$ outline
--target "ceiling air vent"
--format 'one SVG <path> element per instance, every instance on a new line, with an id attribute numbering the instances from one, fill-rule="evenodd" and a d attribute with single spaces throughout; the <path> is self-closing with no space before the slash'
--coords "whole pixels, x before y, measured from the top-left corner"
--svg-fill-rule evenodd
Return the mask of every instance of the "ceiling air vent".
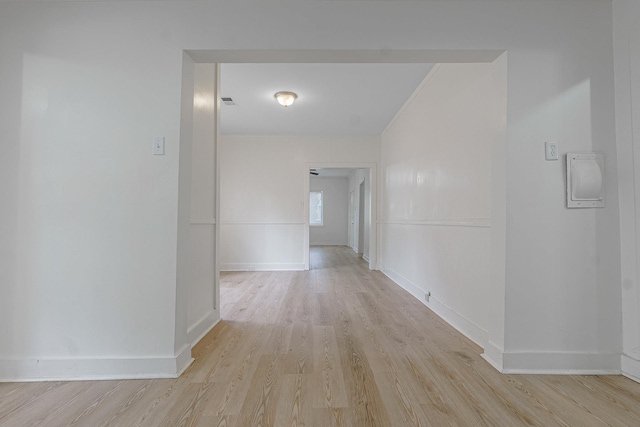
<path id="1" fill-rule="evenodd" d="M 222 102 L 226 105 L 233 106 L 231 105 L 236 105 L 232 98 L 228 97 L 221 97 Z"/>

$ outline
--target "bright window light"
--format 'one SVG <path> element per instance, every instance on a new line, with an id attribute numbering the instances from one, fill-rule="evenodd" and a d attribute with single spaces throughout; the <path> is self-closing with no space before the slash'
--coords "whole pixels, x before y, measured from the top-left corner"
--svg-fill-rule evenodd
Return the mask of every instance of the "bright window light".
<path id="1" fill-rule="evenodd" d="M 323 226 L 323 195 L 322 191 L 317 192 L 312 190 L 310 193 L 310 200 L 309 204 L 310 210 L 310 226 Z"/>

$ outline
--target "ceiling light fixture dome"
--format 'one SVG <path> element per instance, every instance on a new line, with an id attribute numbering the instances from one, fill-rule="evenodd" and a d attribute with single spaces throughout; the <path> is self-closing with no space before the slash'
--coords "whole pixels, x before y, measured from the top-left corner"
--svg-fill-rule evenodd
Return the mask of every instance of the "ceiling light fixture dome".
<path id="1" fill-rule="evenodd" d="M 297 98 L 297 94 L 287 91 L 280 91 L 282 92 L 277 92 L 274 96 L 280 105 L 287 107 L 293 104 L 294 102 Z"/>

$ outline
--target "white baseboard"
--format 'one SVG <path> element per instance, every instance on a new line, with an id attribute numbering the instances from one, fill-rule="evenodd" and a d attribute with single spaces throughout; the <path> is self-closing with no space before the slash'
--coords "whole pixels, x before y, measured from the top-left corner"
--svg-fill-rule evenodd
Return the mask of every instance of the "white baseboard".
<path id="1" fill-rule="evenodd" d="M 187 330 L 188 341 L 193 348 L 220 320 L 218 311 L 211 310 Z"/>
<path id="2" fill-rule="evenodd" d="M 176 357 L 175 356 L 176 362 L 176 367 L 175 371 L 176 373 L 175 378 L 179 377 L 195 360 L 192 356 L 191 353 L 192 346 L 190 344 L 186 344 L 178 353 Z"/>
<path id="3" fill-rule="evenodd" d="M 66 381 L 138 379 L 177 378 L 194 361 L 191 357 L 191 345 L 185 345 L 174 357 L 124 358 L 96 358 L 74 359 L 70 358 L 48 359 L 40 359 L 0 360 L 0 382 Z"/>
<path id="4" fill-rule="evenodd" d="M 488 338 L 487 332 L 477 325 L 459 314 L 432 296 L 427 303 L 425 300 L 425 291 L 423 290 L 401 275 L 393 270 L 383 266 L 381 270 L 385 275 L 424 304 L 445 321 L 475 343 L 484 348 Z"/>
<path id="5" fill-rule="evenodd" d="M 503 358 L 504 354 L 504 350 L 492 342 L 487 340 L 484 347 L 484 351 L 481 355 L 490 365 L 500 372 L 503 372 L 504 368 L 503 366 L 504 362 Z"/>
<path id="6" fill-rule="evenodd" d="M 589 353 L 581 352 L 529 352 L 507 353 L 489 340 L 485 345 L 482 357 L 498 371 L 505 374 L 545 374 L 580 375 L 620 374 L 620 369 L 616 361 L 619 357 L 618 354 Z M 640 381 L 640 361 L 636 361 L 635 379 L 632 373 L 628 376 L 636 381 Z"/>
<path id="7" fill-rule="evenodd" d="M 347 242 L 310 242 L 310 246 L 346 246 L 348 245 Z"/>
<path id="8" fill-rule="evenodd" d="M 275 263 L 220 263 L 220 271 L 300 271 L 305 270 L 304 263 L 285 263 L 281 264 Z"/>
<path id="9" fill-rule="evenodd" d="M 484 349 L 482 356 L 486 361 L 499 371 L 506 374 L 551 374 L 574 375 L 603 375 L 620 374 L 621 370 L 620 353 L 561 352 L 507 352 L 488 340 L 488 333 L 481 328 L 431 296 L 429 302 L 425 302 L 425 292 L 406 278 L 383 265 L 380 271 L 419 300 L 445 321 Z M 623 356 L 623 374 L 636 381 L 640 380 L 640 361 Z"/>
<path id="10" fill-rule="evenodd" d="M 428 303 L 426 301 L 425 304 L 444 320 L 472 341 L 484 349 L 486 343 L 488 339 L 488 333 L 479 326 L 458 313 L 435 298 L 431 296 Z"/>
<path id="11" fill-rule="evenodd" d="M 567 352 L 505 352 L 503 355 L 503 369 L 500 371 L 507 374 L 547 374 L 570 375 L 610 375 L 620 374 L 620 355 L 616 353 Z"/>
<path id="12" fill-rule="evenodd" d="M 398 285 L 404 289 L 412 295 L 419 300 L 424 303 L 424 296 L 425 292 L 421 289 L 408 280 L 398 273 L 391 269 L 383 265 L 380 271 L 386 276 Z"/>
<path id="13" fill-rule="evenodd" d="M 640 360 L 637 360 L 627 355 L 623 354 L 621 357 L 621 374 L 637 382 L 640 382 Z"/>

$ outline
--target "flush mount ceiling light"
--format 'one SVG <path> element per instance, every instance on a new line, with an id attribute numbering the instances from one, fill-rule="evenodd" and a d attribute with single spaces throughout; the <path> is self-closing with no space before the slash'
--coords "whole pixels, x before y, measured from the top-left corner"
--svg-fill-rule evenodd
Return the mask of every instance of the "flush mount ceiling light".
<path id="1" fill-rule="evenodd" d="M 282 92 L 278 92 L 274 95 L 277 100 L 279 104 L 285 107 L 292 105 L 297 98 L 297 96 L 295 93 L 287 91 L 280 91 Z"/>

